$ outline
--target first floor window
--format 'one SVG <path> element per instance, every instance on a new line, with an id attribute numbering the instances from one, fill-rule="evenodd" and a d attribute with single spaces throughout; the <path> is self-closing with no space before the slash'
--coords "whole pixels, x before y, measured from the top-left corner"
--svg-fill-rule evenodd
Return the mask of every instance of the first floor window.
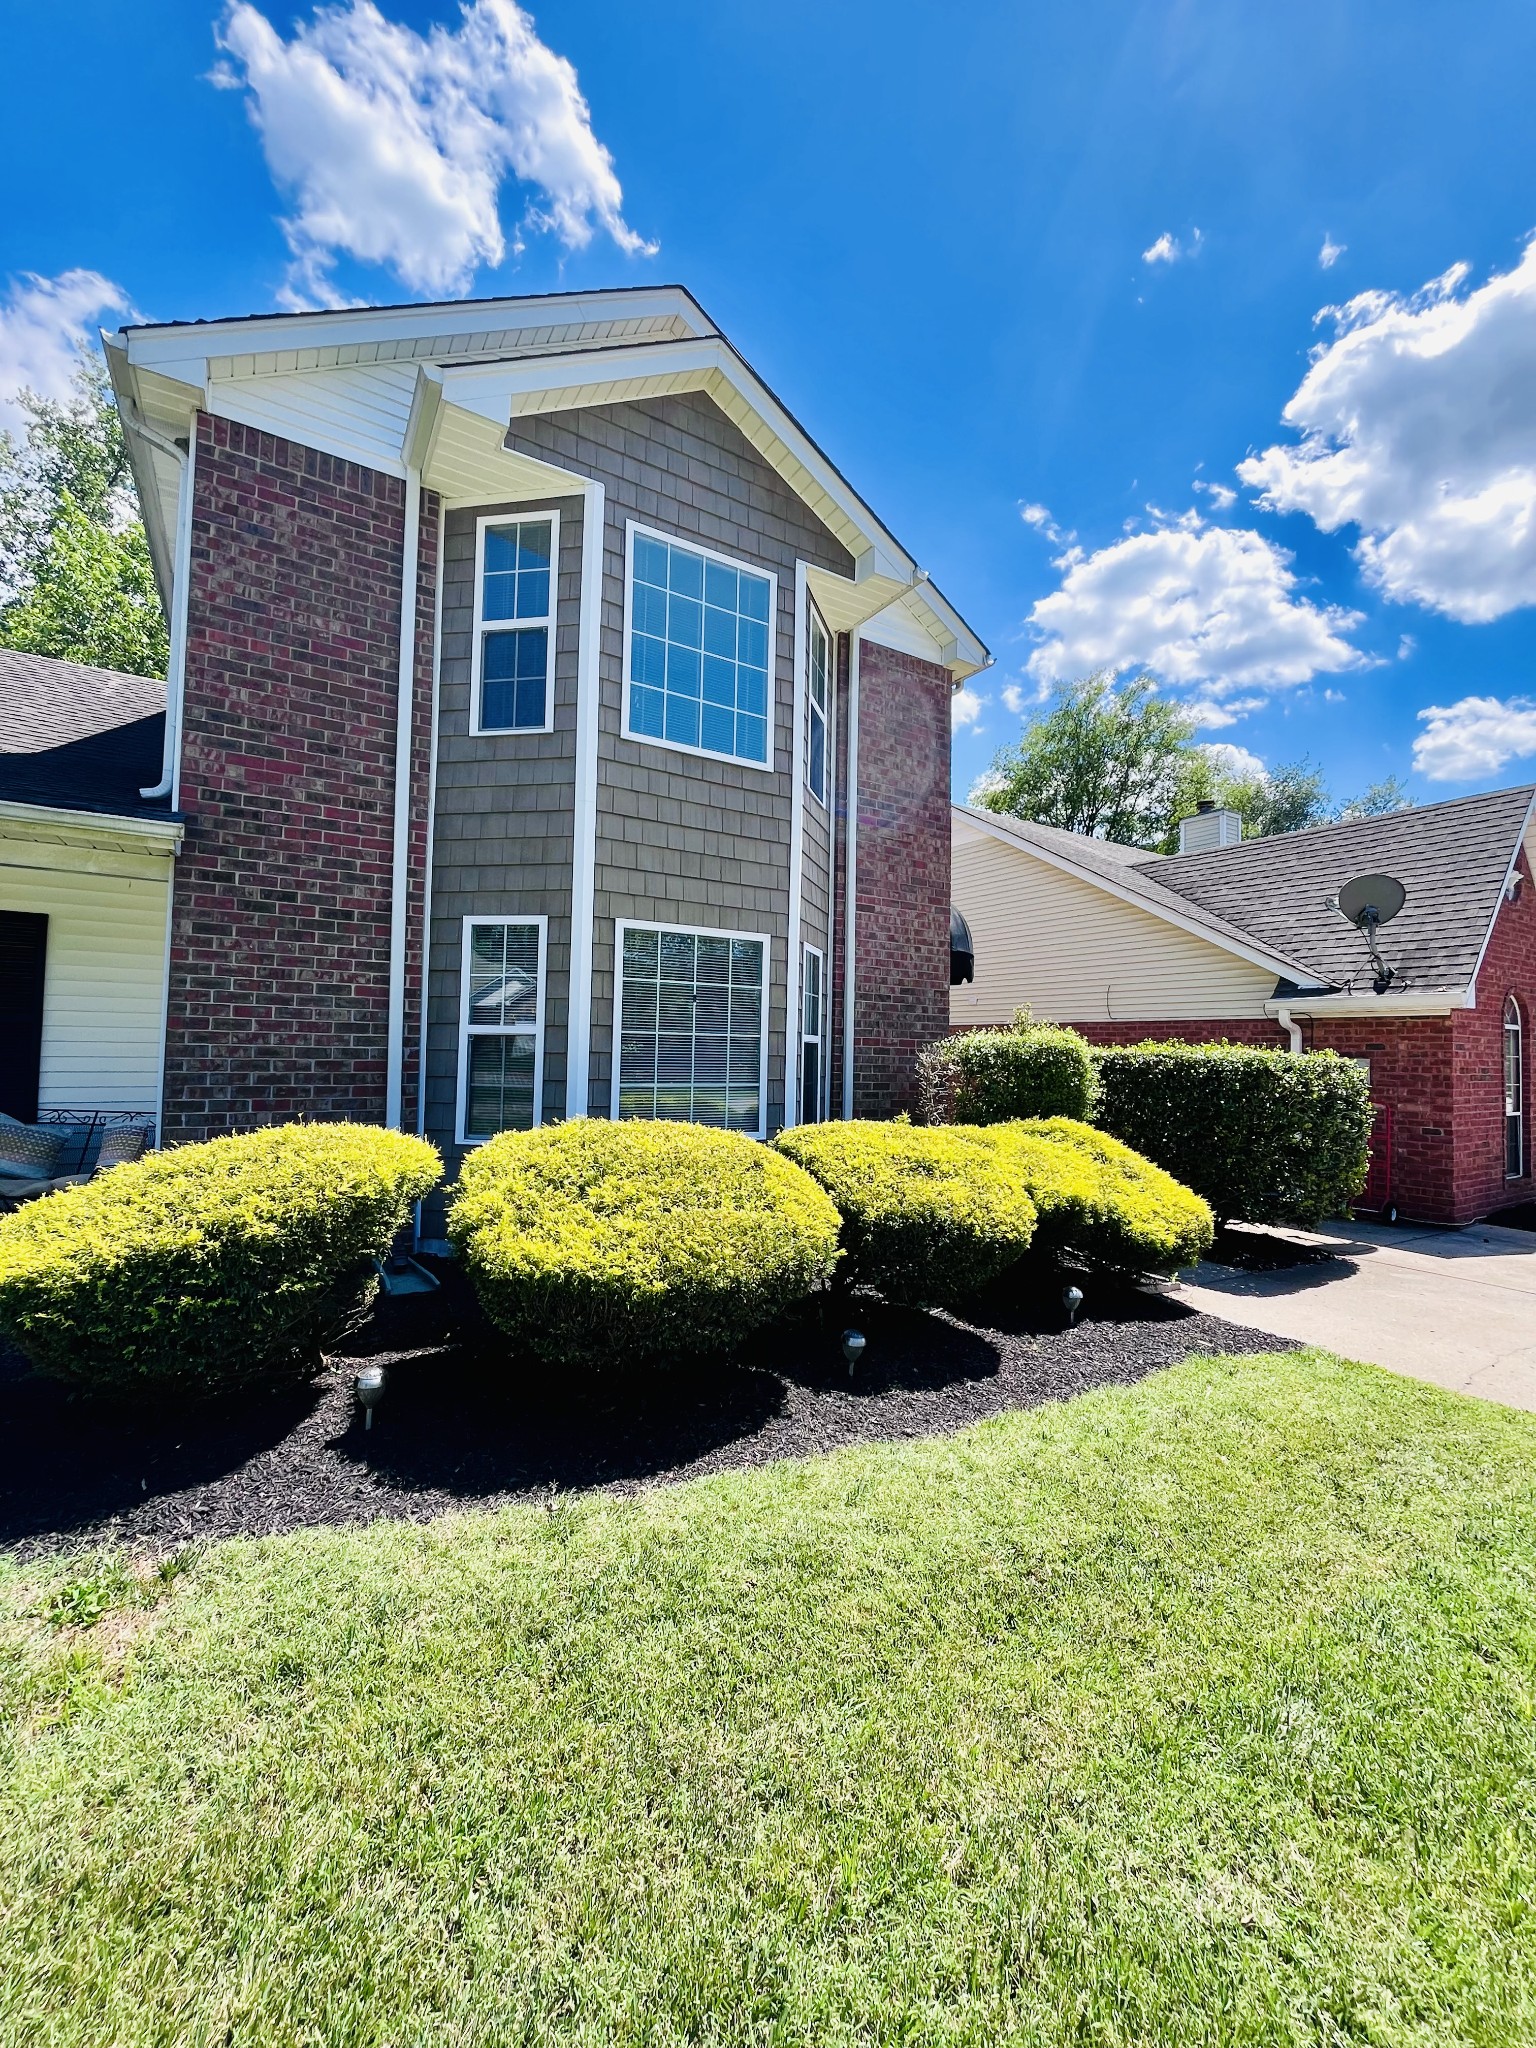
<path id="1" fill-rule="evenodd" d="M 815 610 L 810 613 L 808 687 L 807 783 L 813 795 L 824 804 L 827 800 L 827 763 L 829 712 L 831 697 L 831 642 Z"/>
<path id="2" fill-rule="evenodd" d="M 556 514 L 546 513 L 531 518 L 481 521 L 479 528 L 476 610 L 476 730 L 481 733 L 550 729 L 551 662 L 554 630 Z"/>
<path id="3" fill-rule="evenodd" d="M 762 936 L 623 924 L 618 927 L 618 1003 L 615 1028 L 618 1049 L 613 1112 L 617 1118 L 675 1119 L 763 1136 L 765 1129 L 763 1074 L 767 940 Z"/>
<path id="4" fill-rule="evenodd" d="M 825 1022 L 824 960 L 817 948 L 806 946 L 803 950 L 802 985 L 802 1050 L 800 1122 L 813 1123 L 821 1120 L 823 1057 Z"/>
<path id="5" fill-rule="evenodd" d="M 464 927 L 459 1142 L 477 1142 L 504 1130 L 529 1130 L 540 1122 L 545 926 L 542 919 L 468 919 Z"/>
<path id="6" fill-rule="evenodd" d="M 1506 1178 L 1521 1178 L 1524 1173 L 1523 1138 L 1523 1030 L 1519 1005 L 1514 995 L 1506 997 L 1503 1019 L 1503 1080 Z"/>

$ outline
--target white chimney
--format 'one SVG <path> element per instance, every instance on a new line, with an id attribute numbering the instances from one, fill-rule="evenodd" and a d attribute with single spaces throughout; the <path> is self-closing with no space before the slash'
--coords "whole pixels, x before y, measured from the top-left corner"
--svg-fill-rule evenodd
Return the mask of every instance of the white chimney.
<path id="1" fill-rule="evenodd" d="M 1196 813 L 1181 820 L 1179 826 L 1179 853 L 1189 853 L 1236 845 L 1242 841 L 1242 822 L 1239 814 L 1232 810 L 1218 807 L 1212 799 L 1198 801 Z"/>

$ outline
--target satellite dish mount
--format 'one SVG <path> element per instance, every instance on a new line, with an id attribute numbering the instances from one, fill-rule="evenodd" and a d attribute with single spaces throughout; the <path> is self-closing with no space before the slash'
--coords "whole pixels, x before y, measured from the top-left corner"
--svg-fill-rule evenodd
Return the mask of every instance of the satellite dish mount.
<path id="1" fill-rule="evenodd" d="M 1381 874 L 1369 874 L 1353 879 L 1327 900 L 1327 906 L 1336 910 L 1364 936 L 1373 974 L 1373 991 L 1383 996 L 1394 983 L 1395 971 L 1384 961 L 1379 947 L 1378 934 L 1380 927 L 1390 922 L 1403 908 L 1407 894 L 1405 887 L 1392 876 Z"/>

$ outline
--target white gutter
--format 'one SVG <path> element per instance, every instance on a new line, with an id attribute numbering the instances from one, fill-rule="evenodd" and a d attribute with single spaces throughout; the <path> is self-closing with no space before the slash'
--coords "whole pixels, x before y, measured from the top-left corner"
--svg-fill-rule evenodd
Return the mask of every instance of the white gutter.
<path id="1" fill-rule="evenodd" d="M 799 1122 L 800 1062 L 803 1046 L 801 953 L 804 832 L 804 780 L 805 708 L 808 624 L 808 596 L 806 563 L 797 561 L 795 576 L 794 625 L 795 638 L 792 671 L 793 734 L 791 750 L 792 779 L 789 896 L 787 927 L 786 1038 L 784 1069 L 784 1128 L 792 1128 Z"/>
<path id="2" fill-rule="evenodd" d="M 849 637 L 848 757 L 845 836 L 845 879 L 842 1114 L 844 1120 L 852 1119 L 854 1094 L 854 1054 L 857 873 L 859 708 L 860 704 L 860 638 L 856 629 Z"/>
<path id="3" fill-rule="evenodd" d="M 420 468 L 412 465 L 406 472 L 399 648 L 389 966 L 385 1124 L 401 1129 L 403 1113 L 404 1025 L 408 916 L 410 795 L 421 488 Z"/>
<path id="4" fill-rule="evenodd" d="M 1293 1020 L 1289 1004 L 1276 1004 L 1273 1009 L 1274 1018 L 1286 1032 L 1289 1040 L 1288 1050 L 1291 1055 L 1302 1055 L 1304 1048 L 1301 1026 Z"/>
<path id="5" fill-rule="evenodd" d="M 1265 1001 L 1264 1014 L 1284 1024 L 1284 1013 L 1297 1012 L 1304 1018 L 1325 1019 L 1331 1016 L 1359 1019 L 1449 1015 L 1453 1010 L 1475 1008 L 1475 991 L 1469 988 L 1416 991 L 1390 991 L 1381 996 L 1344 991 L 1312 996 L 1293 996 L 1281 1001 Z"/>
<path id="6" fill-rule="evenodd" d="M 147 800 L 169 797 L 173 808 L 179 807 L 179 775 L 184 702 L 188 620 L 192 510 L 195 483 L 197 430 L 194 416 L 187 450 L 150 434 L 140 421 L 133 429 L 176 455 L 181 467 L 174 555 L 167 690 L 162 777 L 152 788 L 141 789 L 140 796 Z"/>
<path id="7" fill-rule="evenodd" d="M 572 922 L 568 989 L 566 1118 L 585 1117 L 589 1111 L 598 765 L 600 694 L 600 646 L 606 505 L 605 484 L 594 479 L 582 486 L 583 511 L 573 806 Z M 615 1043 L 612 1056 L 616 1075 L 619 1049 Z"/>

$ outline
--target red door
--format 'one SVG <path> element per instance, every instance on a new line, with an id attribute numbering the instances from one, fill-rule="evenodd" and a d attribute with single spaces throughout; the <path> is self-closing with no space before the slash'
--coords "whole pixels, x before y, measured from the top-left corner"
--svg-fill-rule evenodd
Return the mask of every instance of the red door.
<path id="1" fill-rule="evenodd" d="M 1373 1103 L 1374 1117 L 1368 1145 L 1369 1168 L 1367 1178 L 1355 1207 L 1382 1213 L 1392 1201 L 1391 1155 L 1392 1151 L 1392 1111 L 1389 1105 Z"/>

